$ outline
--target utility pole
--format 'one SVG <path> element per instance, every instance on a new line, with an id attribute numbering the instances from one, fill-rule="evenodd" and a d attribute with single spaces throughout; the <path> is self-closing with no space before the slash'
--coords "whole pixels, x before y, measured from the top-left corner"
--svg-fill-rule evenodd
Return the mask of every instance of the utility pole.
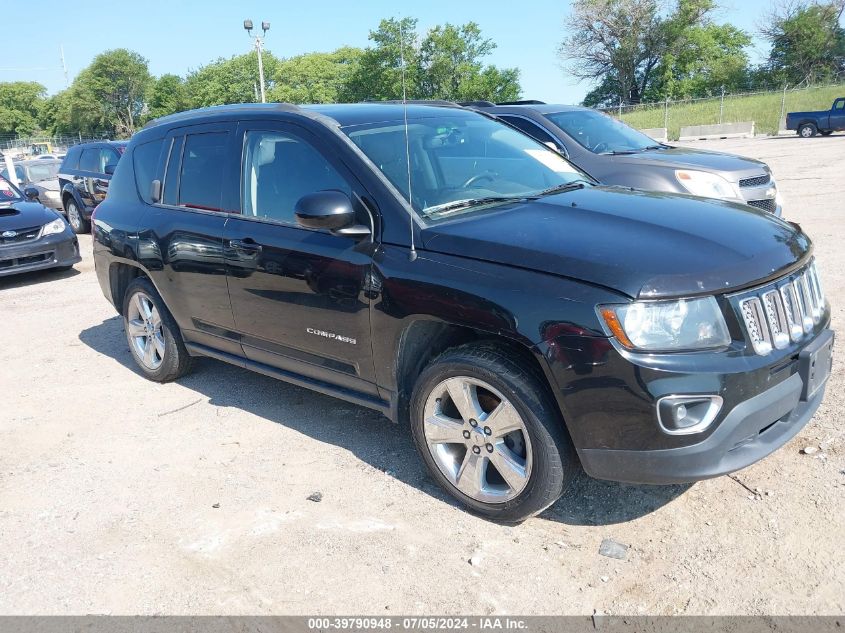
<path id="1" fill-rule="evenodd" d="M 785 98 L 788 86 L 788 83 L 784 85 L 782 95 L 781 110 L 780 114 L 780 118 L 778 124 L 778 133 L 785 125 Z"/>
<path id="2" fill-rule="evenodd" d="M 270 23 L 264 20 L 261 25 L 263 33 L 260 37 L 259 35 L 252 36 L 253 23 L 251 18 L 243 21 L 243 28 L 247 31 L 249 36 L 253 39 L 258 58 L 261 103 L 266 103 L 265 83 L 262 54 L 264 40 L 266 33 L 270 28 Z"/>
<path id="3" fill-rule="evenodd" d="M 723 122 L 724 99 L 725 93 L 725 88 L 722 84 L 721 89 L 720 109 L 719 118 L 719 124 L 721 125 Z"/>

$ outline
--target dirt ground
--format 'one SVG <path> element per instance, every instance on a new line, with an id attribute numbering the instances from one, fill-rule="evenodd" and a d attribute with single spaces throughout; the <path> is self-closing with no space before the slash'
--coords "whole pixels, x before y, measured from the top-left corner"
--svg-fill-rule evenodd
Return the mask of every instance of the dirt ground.
<path id="1" fill-rule="evenodd" d="M 636 487 L 579 478 L 566 496 L 542 515 L 513 528 L 478 519 L 455 506 L 426 475 L 406 433 L 372 412 L 212 360 L 200 361 L 194 373 L 176 384 L 160 385 L 144 380 L 135 370 L 117 316 L 101 295 L 90 254 L 90 237 L 83 236 L 84 261 L 67 273 L 39 273 L 0 281 L 0 614 L 386 614 L 641 614 L 841 614 L 845 609 L 845 447 L 842 356 L 837 357 L 823 407 L 797 438 L 769 458 L 737 474 L 688 486 Z M 786 217 L 800 223 L 815 241 L 822 278 L 833 308 L 833 326 L 843 332 L 845 303 L 844 135 L 803 140 L 796 137 L 698 143 L 702 147 L 739 153 L 769 161 L 786 198 Z M 624 561 L 598 555 L 605 537 L 631 546 Z M 306 499 L 317 490 L 323 494 L 320 503 Z"/>

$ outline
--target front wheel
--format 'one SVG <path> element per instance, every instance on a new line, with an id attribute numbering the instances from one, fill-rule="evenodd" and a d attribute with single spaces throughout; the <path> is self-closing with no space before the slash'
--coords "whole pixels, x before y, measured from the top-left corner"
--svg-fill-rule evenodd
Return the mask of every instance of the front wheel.
<path id="1" fill-rule="evenodd" d="M 517 522 L 541 512 L 560 497 L 576 466 L 575 455 L 559 414 L 539 376 L 528 364 L 515 360 L 492 345 L 470 345 L 448 350 L 424 370 L 415 387 L 411 401 L 411 428 L 415 443 L 430 473 L 444 489 L 474 512 L 499 521 Z"/>
<path id="2" fill-rule="evenodd" d="M 178 327 L 152 283 L 144 277 L 139 277 L 130 283 L 124 298 L 123 310 L 125 334 L 134 359 L 144 375 L 151 380 L 159 382 L 169 382 L 177 379 L 189 372 L 192 364 L 192 359 L 186 349 Z"/>
<path id="3" fill-rule="evenodd" d="M 800 126 L 798 130 L 798 134 L 803 138 L 810 138 L 816 135 L 817 129 L 815 125 L 808 123 Z"/>
<path id="4" fill-rule="evenodd" d="M 90 232 L 90 225 L 88 220 L 84 219 L 78 206 L 74 200 L 71 198 L 65 203 L 65 208 L 67 219 L 74 233 L 79 234 L 84 234 Z"/>

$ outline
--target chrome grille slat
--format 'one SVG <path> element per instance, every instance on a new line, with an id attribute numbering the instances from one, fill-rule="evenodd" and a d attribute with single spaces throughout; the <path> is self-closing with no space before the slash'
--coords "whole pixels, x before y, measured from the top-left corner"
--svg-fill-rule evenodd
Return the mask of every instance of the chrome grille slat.
<path id="1" fill-rule="evenodd" d="M 791 342 L 798 342 L 813 331 L 814 327 L 821 321 L 825 308 L 825 300 L 815 262 L 812 263 L 797 273 L 746 293 L 740 295 L 737 306 L 751 346 L 757 354 L 766 355 L 774 349 L 785 349 Z"/>

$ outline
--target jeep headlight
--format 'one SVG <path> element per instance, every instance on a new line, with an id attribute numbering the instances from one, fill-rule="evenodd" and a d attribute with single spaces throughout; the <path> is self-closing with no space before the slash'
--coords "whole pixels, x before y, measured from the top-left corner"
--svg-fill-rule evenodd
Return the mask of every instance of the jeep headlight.
<path id="1" fill-rule="evenodd" d="M 676 179 L 691 194 L 704 197 L 726 199 L 742 199 L 742 196 L 735 185 L 719 175 L 701 171 L 689 170 L 675 170 Z"/>
<path id="2" fill-rule="evenodd" d="M 665 301 L 640 301 L 627 304 L 598 306 L 598 311 L 608 333 L 613 335 L 626 348 L 639 351 L 687 351 L 709 349 L 727 346 L 731 340 L 724 317 L 715 298 L 711 297 Z"/>
<path id="3" fill-rule="evenodd" d="M 41 236 L 44 237 L 49 235 L 61 233 L 65 230 L 66 224 L 65 220 L 59 217 L 43 226 L 41 232 Z"/>

